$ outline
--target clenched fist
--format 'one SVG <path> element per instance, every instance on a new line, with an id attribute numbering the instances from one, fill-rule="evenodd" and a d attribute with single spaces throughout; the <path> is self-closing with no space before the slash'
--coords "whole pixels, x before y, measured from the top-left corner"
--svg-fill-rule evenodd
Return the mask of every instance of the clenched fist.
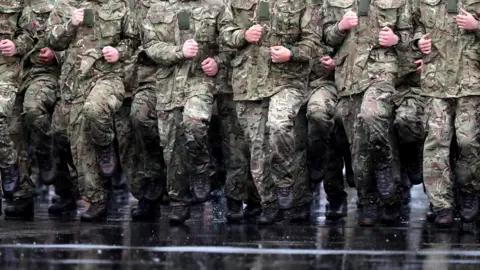
<path id="1" fill-rule="evenodd" d="M 55 57 L 54 53 L 53 52 L 50 48 L 46 47 L 41 49 L 40 48 L 40 53 L 38 59 L 38 63 L 42 65 L 48 65 L 52 64 Z"/>
<path id="2" fill-rule="evenodd" d="M 119 54 L 118 50 L 110 46 L 106 46 L 108 47 L 104 47 L 102 51 L 104 57 L 106 61 L 110 63 L 114 63 L 118 61 L 119 59 Z"/>
<path id="3" fill-rule="evenodd" d="M 0 50 L 2 55 L 10 57 L 16 54 L 16 47 L 14 43 L 10 40 L 5 39 L 0 41 Z"/>
<path id="4" fill-rule="evenodd" d="M 185 58 L 192 58 L 196 56 L 198 52 L 198 44 L 195 40 L 191 39 L 188 40 L 184 42 L 186 43 L 183 44 L 182 51 Z"/>
<path id="5" fill-rule="evenodd" d="M 388 27 L 385 27 L 380 31 L 379 36 L 379 44 L 382 46 L 386 47 L 390 47 L 395 45 L 398 44 L 398 40 L 399 40 L 398 36 Z"/>
<path id="6" fill-rule="evenodd" d="M 84 9 L 76 9 L 73 11 L 72 18 L 72 24 L 76 26 L 81 25 L 79 24 L 83 23 L 84 17 Z"/>
<path id="7" fill-rule="evenodd" d="M 423 67 L 423 61 L 424 60 L 420 59 L 413 62 L 413 63 L 418 65 L 416 70 L 418 74 L 419 73 L 420 73 Z"/>
<path id="8" fill-rule="evenodd" d="M 206 58 L 202 63 L 202 68 L 205 74 L 209 76 L 214 76 L 217 74 L 218 70 L 218 65 L 214 59 L 212 58 Z"/>
<path id="9" fill-rule="evenodd" d="M 261 37 L 263 28 L 262 26 L 257 24 L 249 28 L 245 33 L 245 39 L 250 43 L 254 43 L 259 41 Z"/>
<path id="10" fill-rule="evenodd" d="M 323 68 L 325 72 L 329 73 L 335 70 L 335 64 L 333 60 L 330 56 L 325 56 L 320 59 L 320 64 L 322 68 Z"/>
<path id="11" fill-rule="evenodd" d="M 271 47 L 270 50 L 271 58 L 273 63 L 284 63 L 289 61 L 292 52 L 288 49 L 282 46 L 273 46 L 275 47 Z"/>
<path id="12" fill-rule="evenodd" d="M 418 42 L 418 46 L 420 50 L 423 54 L 430 54 L 431 50 L 432 44 L 430 37 L 430 33 L 429 35 L 428 33 L 422 37 Z"/>
<path id="13" fill-rule="evenodd" d="M 352 11 L 348 11 L 342 18 L 342 19 L 338 25 L 339 30 L 342 31 L 349 30 L 357 26 L 358 26 L 358 17 L 356 13 Z"/>

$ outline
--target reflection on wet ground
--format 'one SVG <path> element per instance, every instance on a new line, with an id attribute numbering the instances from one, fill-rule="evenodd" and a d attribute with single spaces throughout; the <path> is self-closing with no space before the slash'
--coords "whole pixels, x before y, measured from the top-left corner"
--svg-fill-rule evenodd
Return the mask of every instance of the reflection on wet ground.
<path id="1" fill-rule="evenodd" d="M 274 226 L 259 228 L 253 224 L 235 225 L 225 225 L 224 217 L 226 204 L 223 198 L 204 205 L 194 207 L 192 219 L 181 227 L 170 227 L 166 218 L 169 208 L 163 208 L 163 217 L 156 223 L 133 223 L 129 217 L 130 207 L 126 206 L 111 216 L 106 223 L 85 224 L 75 220 L 54 220 L 48 217 L 46 204 L 37 203 L 37 213 L 34 221 L 0 221 L 0 269 L 195 269 L 293 269 L 297 270 L 314 269 L 480 269 L 479 235 L 476 226 L 464 226 L 459 223 L 453 230 L 439 230 L 424 220 L 427 202 L 421 187 L 412 190 L 413 200 L 410 206 L 410 221 L 391 227 L 361 228 L 356 225 L 356 209 L 354 196 L 350 197 L 349 217 L 343 222 L 334 224 L 326 223 L 324 219 L 325 200 L 321 200 L 310 225 L 290 225 L 287 221 Z"/>

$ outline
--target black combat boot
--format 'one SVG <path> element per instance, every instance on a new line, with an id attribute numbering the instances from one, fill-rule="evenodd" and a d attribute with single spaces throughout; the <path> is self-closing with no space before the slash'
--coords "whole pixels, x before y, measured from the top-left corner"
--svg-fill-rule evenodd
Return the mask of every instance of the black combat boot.
<path id="1" fill-rule="evenodd" d="M 435 224 L 439 227 L 444 228 L 449 228 L 453 226 L 454 222 L 454 213 L 453 209 L 443 209 L 441 210 L 436 212 Z"/>
<path id="2" fill-rule="evenodd" d="M 375 171 L 375 175 L 378 192 L 380 193 L 381 198 L 385 199 L 391 197 L 395 192 L 396 187 L 393 178 L 393 174 L 391 166 L 386 166 L 385 168 L 381 169 Z"/>
<path id="3" fill-rule="evenodd" d="M 81 221 L 89 222 L 102 221 L 106 220 L 107 216 L 107 206 L 106 202 L 99 202 L 97 203 L 91 204 L 88 210 L 81 215 Z"/>
<path id="4" fill-rule="evenodd" d="M 193 192 L 196 202 L 199 203 L 205 202 L 209 199 L 211 190 L 211 181 L 210 177 L 201 175 L 196 175 L 198 176 L 193 177 L 191 184 L 192 184 Z"/>
<path id="5" fill-rule="evenodd" d="M 101 173 L 103 177 L 111 177 L 115 174 L 117 166 L 117 161 L 115 152 L 114 148 L 112 144 L 111 144 L 107 146 L 101 146 L 97 145 L 95 146 L 96 150 L 96 153 L 97 163 L 99 167 Z"/>
<path id="6" fill-rule="evenodd" d="M 260 216 L 257 220 L 257 224 L 260 225 L 272 225 L 282 220 L 282 215 L 280 211 L 279 210 L 277 205 L 272 205 L 262 209 L 262 212 Z"/>
<path id="7" fill-rule="evenodd" d="M 428 211 L 426 215 L 426 217 L 428 222 L 434 222 L 436 218 L 436 213 L 433 209 L 433 206 L 430 202 Z"/>
<path id="8" fill-rule="evenodd" d="M 37 154 L 37 160 L 40 173 L 40 178 L 43 184 L 46 185 L 50 185 L 54 183 L 56 178 L 57 166 L 55 161 L 51 154 L 49 155 Z"/>
<path id="9" fill-rule="evenodd" d="M 183 225 L 186 220 L 190 219 L 190 206 L 186 205 L 174 205 L 172 209 L 172 211 L 169 217 L 170 221 L 170 224 L 175 225 Z"/>
<path id="10" fill-rule="evenodd" d="M 335 221 L 343 218 L 347 216 L 348 205 L 347 202 L 347 198 L 342 198 L 344 199 L 335 199 L 329 200 L 329 201 L 326 206 L 326 211 L 325 215 L 327 220 L 331 221 Z"/>
<path id="11" fill-rule="evenodd" d="M 476 220 L 478 215 L 479 209 L 479 197 L 477 194 L 473 193 L 465 192 L 461 192 L 461 198 L 460 196 L 461 204 L 460 215 L 463 222 L 468 223 L 470 223 Z"/>
<path id="12" fill-rule="evenodd" d="M 144 198 L 143 198 L 139 200 L 138 205 L 132 208 L 131 215 L 133 220 L 136 221 L 150 221 L 154 220 L 158 217 L 160 216 L 160 210 L 159 203 L 158 201 L 154 201 Z"/>
<path id="13" fill-rule="evenodd" d="M 243 220 L 244 216 L 243 209 L 243 202 L 227 198 L 227 203 L 228 213 L 226 214 L 226 218 L 228 223 L 239 223 Z"/>
<path id="14" fill-rule="evenodd" d="M 400 217 L 402 207 L 402 203 L 400 202 L 396 202 L 392 204 L 386 204 L 384 207 L 382 217 L 382 222 L 386 224 L 392 224 L 398 221 Z"/>
<path id="15" fill-rule="evenodd" d="M 71 215 L 75 215 L 76 213 L 77 205 L 75 200 L 72 195 L 72 197 L 69 197 L 65 198 L 61 197 L 52 205 L 48 208 L 48 212 L 49 214 L 54 216 Z"/>
<path id="16" fill-rule="evenodd" d="M 310 217 L 310 204 L 302 204 L 304 205 L 297 206 L 294 208 L 290 215 L 290 221 L 293 223 L 306 223 L 309 221 Z"/>
<path id="17" fill-rule="evenodd" d="M 2 181 L 2 185 L 3 193 L 5 197 L 12 197 L 20 183 L 20 180 L 18 163 L 9 166 L 5 168 L 0 168 L 0 172 Z"/>
<path id="18" fill-rule="evenodd" d="M 359 225 L 363 227 L 372 227 L 376 225 L 378 218 L 378 206 L 375 204 L 365 204 L 367 205 L 363 205 L 360 209 L 359 221 Z"/>
<path id="19" fill-rule="evenodd" d="M 32 219 L 34 216 L 34 201 L 33 197 L 28 197 L 30 198 L 19 198 L 9 201 L 4 211 L 5 211 L 5 218 L 8 219 Z"/>
<path id="20" fill-rule="evenodd" d="M 277 190 L 278 206 L 280 210 L 288 210 L 292 208 L 293 207 L 294 197 L 294 190 L 293 185 L 289 187 L 278 187 Z"/>
<path id="21" fill-rule="evenodd" d="M 247 220 L 256 220 L 260 216 L 262 212 L 262 208 L 260 203 L 255 202 L 247 201 L 247 205 L 245 209 L 244 210 L 244 219 Z"/>

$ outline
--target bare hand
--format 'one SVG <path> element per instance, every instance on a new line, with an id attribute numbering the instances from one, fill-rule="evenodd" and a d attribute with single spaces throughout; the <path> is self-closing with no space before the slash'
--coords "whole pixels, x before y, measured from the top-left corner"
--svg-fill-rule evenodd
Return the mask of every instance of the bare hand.
<path id="1" fill-rule="evenodd" d="M 119 54 L 118 50 L 110 46 L 106 46 L 108 47 L 104 47 L 102 51 L 103 53 L 103 55 L 106 61 L 110 63 L 114 63 L 118 61 L 119 59 Z"/>
<path id="2" fill-rule="evenodd" d="M 262 26 L 257 24 L 249 28 L 245 33 L 245 39 L 250 43 L 254 43 L 259 41 L 261 37 L 263 28 Z"/>
<path id="3" fill-rule="evenodd" d="M 13 41 L 5 39 L 0 41 L 0 50 L 2 55 L 10 57 L 15 55 L 16 53 L 16 47 Z"/>
<path id="4" fill-rule="evenodd" d="M 55 58 L 55 56 L 53 52 L 50 48 L 46 47 L 41 49 L 40 52 L 38 59 L 38 63 L 42 65 L 49 65 L 53 63 Z"/>
<path id="5" fill-rule="evenodd" d="M 202 68 L 205 74 L 209 76 L 214 76 L 217 74 L 218 70 L 218 65 L 214 59 L 212 58 L 206 58 L 202 63 Z"/>
<path id="6" fill-rule="evenodd" d="M 291 52 L 290 50 L 282 46 L 274 46 L 270 48 L 270 50 L 271 58 L 273 63 L 284 63 L 289 61 L 290 60 Z"/>
<path id="7" fill-rule="evenodd" d="M 198 44 L 195 40 L 191 39 L 188 40 L 184 42 L 186 43 L 183 44 L 182 51 L 185 58 L 192 58 L 196 56 L 198 52 Z"/>

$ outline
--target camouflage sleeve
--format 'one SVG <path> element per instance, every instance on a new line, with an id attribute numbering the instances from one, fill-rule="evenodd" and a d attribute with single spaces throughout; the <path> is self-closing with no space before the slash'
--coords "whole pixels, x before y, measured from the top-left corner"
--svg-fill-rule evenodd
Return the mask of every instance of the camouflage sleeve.
<path id="1" fill-rule="evenodd" d="M 231 49 L 227 46 L 226 45 L 219 36 L 218 41 L 219 49 L 219 53 L 218 55 L 214 57 L 214 59 L 219 66 L 225 66 L 229 64 L 233 57 L 232 54 L 232 49 Z M 217 18 L 217 27 L 219 32 L 221 31 L 220 28 L 220 24 L 222 19 L 224 15 L 224 10 L 222 10 Z"/>
<path id="2" fill-rule="evenodd" d="M 184 58 L 182 50 L 182 45 L 178 46 L 164 41 L 168 35 L 171 35 L 170 29 L 162 29 L 156 32 L 153 26 L 148 18 L 143 21 L 142 26 L 142 32 L 144 36 L 144 45 L 145 52 L 151 59 L 160 64 L 169 66 L 174 65 L 183 60 Z"/>
<path id="3" fill-rule="evenodd" d="M 302 29 L 301 39 L 296 45 L 290 48 L 294 56 L 292 61 L 298 61 L 302 62 L 309 61 L 316 57 L 318 54 L 323 55 L 323 49 L 323 45 L 321 41 L 322 31 L 317 31 L 317 27 L 320 14 L 316 12 L 313 4 L 309 1 L 307 1 L 307 7 L 302 17 L 301 22 L 301 31 Z"/>
<path id="4" fill-rule="evenodd" d="M 396 26 L 395 33 L 399 37 L 399 41 L 395 48 L 399 51 L 409 51 L 412 47 L 413 33 L 412 10 L 412 5 L 410 0 L 406 0 L 406 3 L 400 8 Z"/>
<path id="5" fill-rule="evenodd" d="M 30 20 L 25 21 L 24 18 L 23 11 L 19 18 L 17 30 L 14 37 L 13 42 L 15 45 L 17 55 L 21 55 L 20 56 L 24 55 L 28 52 L 33 49 L 34 43 L 34 41 L 31 24 L 27 23 L 27 21 L 30 22 Z"/>
<path id="6" fill-rule="evenodd" d="M 47 33 L 50 33 L 47 39 L 47 44 L 51 49 L 55 50 L 60 51 L 64 50 L 68 48 L 76 33 L 77 27 L 72 24 L 70 17 L 65 16 L 64 12 L 65 12 L 60 4 L 62 0 L 56 2 L 55 6 L 48 20 Z"/>
<path id="7" fill-rule="evenodd" d="M 417 51 L 418 49 L 418 45 L 417 47 L 418 40 L 420 40 L 426 33 L 425 27 L 424 26 L 420 18 L 421 18 L 421 10 L 420 10 L 418 5 L 414 4 L 413 3 L 412 13 L 412 17 L 414 30 L 413 39 L 413 46 Z"/>
<path id="8" fill-rule="evenodd" d="M 124 61 L 131 58 L 135 50 L 138 46 L 139 42 L 138 41 L 138 29 L 135 22 L 135 18 L 133 13 L 129 10 L 123 19 L 122 24 L 122 33 L 123 37 L 119 44 L 115 47 L 119 53 L 119 60 Z"/>
<path id="9" fill-rule="evenodd" d="M 341 32 L 338 27 L 339 22 L 336 17 L 334 11 L 328 5 L 328 1 L 325 1 L 323 8 L 322 14 L 324 15 L 323 20 L 323 30 L 324 40 L 327 45 L 335 48 L 341 45 L 348 31 Z"/>
<path id="10" fill-rule="evenodd" d="M 249 44 L 245 39 L 245 34 L 246 30 L 241 28 L 236 24 L 231 3 L 230 1 L 236 1 L 234 0 L 230 0 L 228 4 L 225 5 L 225 9 L 222 17 L 220 23 L 220 35 L 222 42 L 228 46 L 235 49 L 240 49 Z"/>

